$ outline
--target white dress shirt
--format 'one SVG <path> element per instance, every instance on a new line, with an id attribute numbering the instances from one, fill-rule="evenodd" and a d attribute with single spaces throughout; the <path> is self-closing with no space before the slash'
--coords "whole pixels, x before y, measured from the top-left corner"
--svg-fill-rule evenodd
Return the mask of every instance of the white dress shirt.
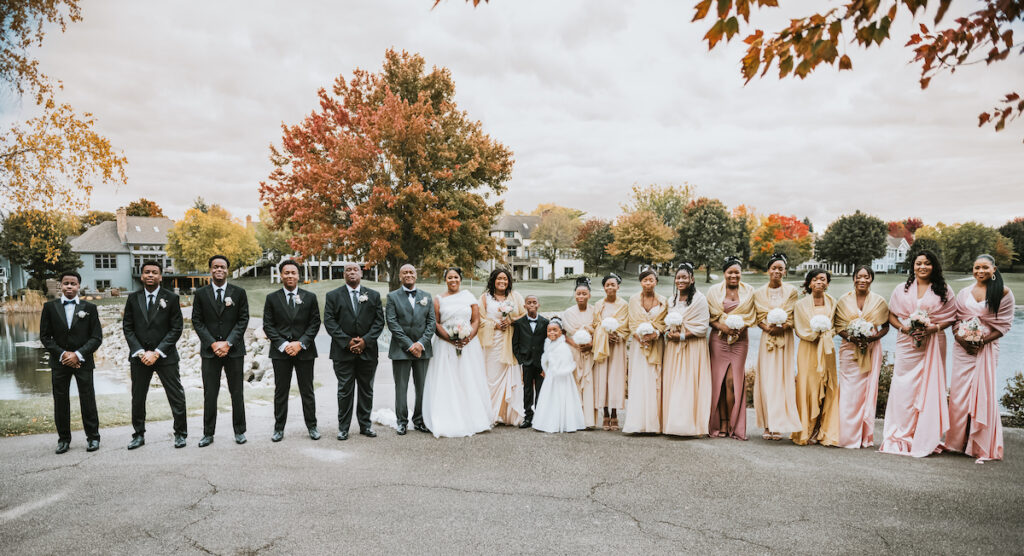
<path id="1" fill-rule="evenodd" d="M 144 288 L 143 293 L 147 311 L 148 311 L 150 307 L 149 296 L 153 295 L 152 302 L 154 304 L 159 304 L 159 296 L 160 288 L 159 286 L 151 292 L 147 289 Z M 145 352 L 145 349 L 140 349 L 131 355 L 131 357 L 136 357 Z M 160 349 L 153 350 L 158 354 L 160 358 L 165 358 L 166 356 Z"/>

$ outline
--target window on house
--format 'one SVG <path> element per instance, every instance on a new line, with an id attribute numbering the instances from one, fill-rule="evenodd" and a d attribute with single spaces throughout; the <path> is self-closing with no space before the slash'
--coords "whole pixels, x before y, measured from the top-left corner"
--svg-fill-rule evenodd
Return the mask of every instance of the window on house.
<path id="1" fill-rule="evenodd" d="M 514 238 L 515 234 L 514 231 L 505 231 L 504 233 L 504 237 L 507 238 Z"/>
<path id="2" fill-rule="evenodd" d="M 111 280 L 96 280 L 96 289 L 101 292 L 105 291 L 111 287 Z"/>
<path id="3" fill-rule="evenodd" d="M 575 272 L 573 267 L 569 266 L 563 268 L 563 275 L 573 275 Z"/>
<path id="4" fill-rule="evenodd" d="M 516 257 L 517 255 L 517 247 L 508 247 L 507 250 L 507 256 L 510 257 Z"/>
<path id="5" fill-rule="evenodd" d="M 95 254 L 95 269 L 117 269 L 117 258 L 115 254 Z"/>

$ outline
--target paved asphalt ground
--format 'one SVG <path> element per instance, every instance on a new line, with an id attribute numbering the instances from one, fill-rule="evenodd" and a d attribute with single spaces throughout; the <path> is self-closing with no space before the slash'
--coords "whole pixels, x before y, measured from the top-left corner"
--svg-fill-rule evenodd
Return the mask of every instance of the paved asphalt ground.
<path id="1" fill-rule="evenodd" d="M 335 382 L 327 361 L 320 361 L 316 372 L 324 386 L 316 393 L 323 439 L 313 442 L 305 433 L 298 398 L 293 398 L 284 442 L 271 443 L 272 409 L 269 405 L 248 408 L 248 444 L 233 444 L 229 414 L 221 413 L 215 444 L 200 450 L 201 417 L 191 417 L 187 449 L 173 449 L 170 422 L 151 423 L 144 448 L 128 453 L 130 426 L 102 430 L 102 449 L 86 454 L 82 433 L 76 430 L 70 453 L 54 455 L 54 434 L 0 439 L 0 554 L 202 554 L 309 553 L 396 554 L 449 553 L 888 553 L 1003 554 L 1024 552 L 1024 435 L 1021 430 L 1006 431 L 1006 461 L 979 465 L 963 456 L 941 455 L 919 460 L 862 450 L 813 447 L 763 441 L 751 423 L 749 442 L 726 439 L 679 440 L 660 436 L 629 437 L 599 430 L 556 436 L 504 427 L 466 439 L 439 439 L 413 431 L 403 438 L 379 424 L 376 440 L 355 434 L 346 442 L 337 441 Z M 393 407 L 393 387 L 386 359 L 377 375 L 376 407 Z"/>

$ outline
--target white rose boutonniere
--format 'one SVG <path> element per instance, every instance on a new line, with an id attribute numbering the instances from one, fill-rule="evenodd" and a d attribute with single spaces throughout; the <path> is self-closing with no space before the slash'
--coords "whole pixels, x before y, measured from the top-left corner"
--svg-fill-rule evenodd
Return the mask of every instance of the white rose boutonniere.
<path id="1" fill-rule="evenodd" d="M 79 311 L 78 311 L 77 315 L 79 318 L 83 318 L 87 317 L 88 313 L 86 311 L 82 310 L 81 310 Z"/>
<path id="2" fill-rule="evenodd" d="M 166 308 L 167 306 L 165 299 L 161 298 L 159 301 L 159 307 L 162 308 Z"/>
<path id="3" fill-rule="evenodd" d="M 424 306 L 428 305 L 429 301 L 430 300 L 426 297 L 422 298 L 417 302 L 422 306 Z"/>
<path id="4" fill-rule="evenodd" d="M 365 302 L 368 300 L 368 296 L 365 294 L 360 294 L 358 298 L 358 301 L 361 303 Z"/>
<path id="5" fill-rule="evenodd" d="M 302 303 L 301 297 L 299 295 L 295 295 L 294 300 L 294 304 L 297 305 L 301 305 Z"/>
<path id="6" fill-rule="evenodd" d="M 225 297 L 224 300 L 224 305 L 227 307 L 229 307 L 233 305 L 233 300 L 229 297 Z"/>

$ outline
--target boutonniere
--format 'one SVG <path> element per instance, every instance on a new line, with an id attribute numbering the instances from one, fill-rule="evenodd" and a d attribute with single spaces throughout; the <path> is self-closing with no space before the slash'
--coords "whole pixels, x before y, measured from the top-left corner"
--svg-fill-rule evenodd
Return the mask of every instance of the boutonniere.
<path id="1" fill-rule="evenodd" d="M 233 300 L 229 297 L 225 297 L 224 300 L 224 304 L 227 308 L 228 307 L 233 305 Z"/>
<path id="2" fill-rule="evenodd" d="M 79 318 L 83 318 L 87 317 L 88 313 L 86 311 L 82 310 L 81 310 L 79 311 L 78 311 L 77 315 Z"/>
<path id="3" fill-rule="evenodd" d="M 423 297 L 425 298 L 421 298 L 418 302 L 421 306 L 425 306 L 427 305 L 429 301 L 427 297 Z"/>
<path id="4" fill-rule="evenodd" d="M 368 301 L 368 296 L 365 294 L 360 294 L 358 297 L 358 301 L 361 303 Z"/>
<path id="5" fill-rule="evenodd" d="M 160 300 L 159 298 L 159 307 L 162 308 L 166 308 L 167 306 L 165 299 L 161 298 Z"/>
<path id="6" fill-rule="evenodd" d="M 296 295 L 294 299 L 294 304 L 297 305 L 301 305 L 302 303 L 301 297 L 298 295 Z"/>

